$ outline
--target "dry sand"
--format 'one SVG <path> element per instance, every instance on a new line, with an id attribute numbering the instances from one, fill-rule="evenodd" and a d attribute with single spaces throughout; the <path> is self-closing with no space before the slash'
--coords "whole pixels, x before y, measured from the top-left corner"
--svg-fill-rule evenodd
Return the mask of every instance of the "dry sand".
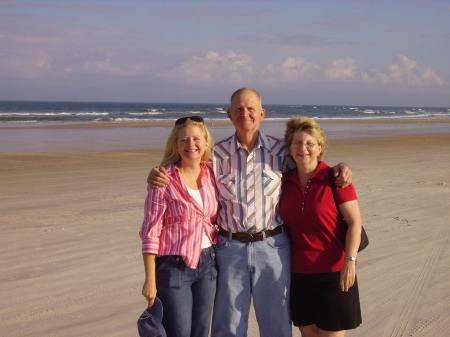
<path id="1" fill-rule="evenodd" d="M 135 150 L 59 152 L 0 152 L 0 271 L 0 336 L 137 336 L 136 321 L 146 304 L 140 293 L 144 277 L 138 232 L 140 227 L 146 190 L 145 181 L 149 169 L 159 162 L 162 150 L 139 148 Z M 370 239 L 370 246 L 359 255 L 358 273 L 364 323 L 358 329 L 347 332 L 346 336 L 450 336 L 450 173 L 450 133 L 444 134 L 425 134 L 393 137 L 386 134 L 382 138 L 333 141 L 324 159 L 330 165 L 344 160 L 353 170 L 365 227 Z M 259 336 L 256 321 L 252 315 L 249 336 Z M 294 336 L 301 336 L 294 327 Z"/>

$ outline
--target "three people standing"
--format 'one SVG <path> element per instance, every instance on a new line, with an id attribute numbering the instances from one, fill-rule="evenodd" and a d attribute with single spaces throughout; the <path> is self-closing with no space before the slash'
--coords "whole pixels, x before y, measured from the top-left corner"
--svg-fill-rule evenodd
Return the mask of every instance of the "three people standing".
<path id="1" fill-rule="evenodd" d="M 218 191 L 220 207 L 216 222 L 219 227 L 219 236 L 215 247 L 218 270 L 217 292 L 212 321 L 211 335 L 215 337 L 236 336 L 246 336 L 248 328 L 248 318 L 252 298 L 261 336 L 291 337 L 292 333 L 290 307 L 289 303 L 290 297 L 291 259 L 289 238 L 279 212 L 279 201 L 281 193 L 282 173 L 295 166 L 286 159 L 288 149 L 283 140 L 265 135 L 259 129 L 260 122 L 264 119 L 266 112 L 262 107 L 261 97 L 255 90 L 248 88 L 238 89 L 232 96 L 228 115 L 234 126 L 237 133 L 215 144 L 213 151 L 213 162 L 212 166 Z M 163 186 L 168 183 L 167 170 L 152 169 L 148 181 L 151 187 Z M 345 164 L 341 164 L 335 168 L 338 185 L 350 183 L 352 174 Z"/>

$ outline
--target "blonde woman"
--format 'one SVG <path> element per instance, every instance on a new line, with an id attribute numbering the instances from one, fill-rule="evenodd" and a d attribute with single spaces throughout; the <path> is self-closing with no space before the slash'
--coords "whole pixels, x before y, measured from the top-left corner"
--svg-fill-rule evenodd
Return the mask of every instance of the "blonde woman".
<path id="1" fill-rule="evenodd" d="M 141 292 L 148 301 L 151 307 L 157 295 L 164 307 L 163 324 L 168 337 L 208 337 L 216 288 L 217 270 L 213 245 L 217 240 L 217 231 L 214 225 L 218 208 L 218 198 L 214 180 L 214 174 L 207 164 L 211 157 L 212 140 L 202 118 L 197 116 L 178 118 L 168 139 L 161 166 L 164 166 L 170 179 L 169 185 L 156 189 L 148 188 L 148 195 L 145 202 L 145 215 L 140 233 L 146 278 Z"/>
<path id="2" fill-rule="evenodd" d="M 282 192 L 280 203 L 280 213 L 290 237 L 291 243 L 291 293 L 290 297 L 291 315 L 294 325 L 299 327 L 302 337 L 344 337 L 345 330 L 357 328 L 361 322 L 361 316 L 358 289 L 356 277 L 356 259 L 360 240 L 362 223 L 356 193 L 352 184 L 344 188 L 336 188 L 336 199 L 340 210 L 348 224 L 345 248 L 341 240 L 337 209 L 333 191 L 330 185 L 330 168 L 322 160 L 325 146 L 327 142 L 325 133 L 317 122 L 308 118 L 291 118 L 286 125 L 285 141 L 289 149 L 289 153 L 295 162 L 297 167 L 283 175 Z"/>

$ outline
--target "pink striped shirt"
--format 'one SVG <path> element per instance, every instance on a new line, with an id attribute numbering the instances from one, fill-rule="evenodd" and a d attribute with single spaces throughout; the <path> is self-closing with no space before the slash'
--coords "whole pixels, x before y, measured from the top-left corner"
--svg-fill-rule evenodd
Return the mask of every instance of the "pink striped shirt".
<path id="1" fill-rule="evenodd" d="M 156 189 L 147 188 L 148 194 L 145 203 L 145 211 L 143 223 L 139 234 L 142 240 L 142 253 L 155 254 L 159 256 L 170 255 L 180 255 L 188 267 L 197 269 L 201 251 L 202 235 L 204 231 L 213 244 L 217 242 L 217 231 L 215 225 L 218 208 L 218 196 L 213 173 L 206 163 L 202 162 L 201 194 L 204 202 L 203 207 L 194 200 L 189 193 L 177 167 L 172 164 L 165 167 L 171 181 L 168 186 Z"/>

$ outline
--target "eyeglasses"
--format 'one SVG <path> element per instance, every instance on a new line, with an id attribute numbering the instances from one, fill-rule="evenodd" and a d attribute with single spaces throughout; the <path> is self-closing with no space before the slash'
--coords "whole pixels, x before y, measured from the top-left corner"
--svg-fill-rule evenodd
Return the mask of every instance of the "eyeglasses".
<path id="1" fill-rule="evenodd" d="M 179 119 L 175 121 L 175 125 L 181 125 L 183 124 L 189 119 L 193 121 L 203 123 L 204 121 L 202 117 L 198 116 L 192 116 L 188 117 L 184 117 L 180 118 Z"/>
<path id="2" fill-rule="evenodd" d="M 312 148 L 317 145 L 318 145 L 317 143 L 309 142 L 304 143 L 300 142 L 293 142 L 291 145 L 295 147 L 302 147 L 303 145 L 308 149 Z"/>

